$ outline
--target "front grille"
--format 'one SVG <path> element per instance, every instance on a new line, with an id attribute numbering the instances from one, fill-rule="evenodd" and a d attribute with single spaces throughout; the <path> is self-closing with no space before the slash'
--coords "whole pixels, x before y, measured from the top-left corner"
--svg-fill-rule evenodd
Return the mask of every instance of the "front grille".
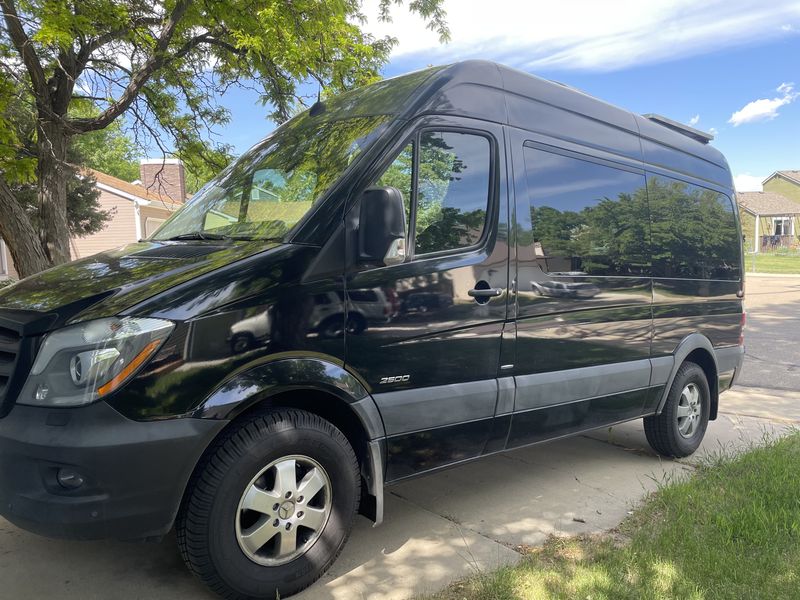
<path id="1" fill-rule="evenodd" d="M 32 367 L 36 352 L 43 335 L 56 324 L 57 314 L 26 310 L 14 310 L 0 309 L 0 418 L 5 417 L 13 407 Z"/>
<path id="2" fill-rule="evenodd" d="M 4 404 L 5 397 L 12 377 L 16 369 L 22 338 L 16 331 L 6 328 L 0 327 L 0 407 Z"/>

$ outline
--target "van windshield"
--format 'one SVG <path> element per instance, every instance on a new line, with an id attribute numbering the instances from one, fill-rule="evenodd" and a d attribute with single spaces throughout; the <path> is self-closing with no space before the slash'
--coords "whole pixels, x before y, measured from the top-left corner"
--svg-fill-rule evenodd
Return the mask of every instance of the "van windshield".
<path id="1" fill-rule="evenodd" d="M 247 152 L 199 191 L 189 203 L 169 219 L 150 239 L 157 241 L 181 239 L 237 239 L 256 240 L 281 239 L 289 232 L 339 178 L 347 168 L 385 129 L 391 117 L 384 115 L 332 119 L 322 115 L 313 118 L 306 112 L 291 120 Z"/>

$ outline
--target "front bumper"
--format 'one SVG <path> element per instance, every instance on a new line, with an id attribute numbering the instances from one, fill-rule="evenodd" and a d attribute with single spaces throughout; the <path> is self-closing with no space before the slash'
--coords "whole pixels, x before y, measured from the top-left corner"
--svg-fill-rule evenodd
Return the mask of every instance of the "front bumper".
<path id="1" fill-rule="evenodd" d="M 68 409 L 51 409 L 16 405 L 7 417 L 0 419 L 0 515 L 21 528 L 46 536 L 79 539 L 113 538 L 127 540 L 151 538 L 164 535 L 172 527 L 188 480 L 201 455 L 224 425 L 225 421 L 182 418 L 143 422 L 129 420 L 101 401 L 87 407 Z M 78 472 L 86 481 L 77 490 L 67 490 L 57 483 L 57 471 L 64 466 Z"/>

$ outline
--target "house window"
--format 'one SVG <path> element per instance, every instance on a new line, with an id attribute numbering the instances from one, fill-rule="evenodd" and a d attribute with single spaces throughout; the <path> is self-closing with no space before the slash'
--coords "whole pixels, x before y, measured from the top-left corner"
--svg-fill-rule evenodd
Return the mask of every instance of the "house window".
<path id="1" fill-rule="evenodd" d="M 6 247 L 5 242 L 0 238 L 0 276 L 8 276 L 8 269 Z"/>
<path id="2" fill-rule="evenodd" d="M 774 217 L 773 220 L 774 235 L 779 236 L 786 236 L 794 234 L 793 229 L 793 219 L 789 217 Z"/>
<path id="3" fill-rule="evenodd" d="M 161 226 L 165 221 L 165 219 L 161 219 L 148 217 L 145 221 L 145 237 L 148 238 L 152 236 Z"/>

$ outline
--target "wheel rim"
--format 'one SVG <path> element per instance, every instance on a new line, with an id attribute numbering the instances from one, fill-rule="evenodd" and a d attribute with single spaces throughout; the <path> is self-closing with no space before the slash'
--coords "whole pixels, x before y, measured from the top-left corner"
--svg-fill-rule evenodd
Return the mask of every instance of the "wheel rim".
<path id="1" fill-rule="evenodd" d="M 677 414 L 678 429 L 680 434 L 685 438 L 693 437 L 700 425 L 702 418 L 702 397 L 699 387 L 694 383 L 689 383 L 684 388 L 682 392 L 678 403 Z"/>
<path id="2" fill-rule="evenodd" d="M 249 559 L 261 565 L 274 566 L 285 564 L 308 552 L 324 531 L 331 512 L 331 483 L 326 471 L 318 462 L 306 456 L 292 455 L 277 459 L 259 472 L 246 487 L 240 501 L 236 516 L 236 534 L 240 548 Z"/>

